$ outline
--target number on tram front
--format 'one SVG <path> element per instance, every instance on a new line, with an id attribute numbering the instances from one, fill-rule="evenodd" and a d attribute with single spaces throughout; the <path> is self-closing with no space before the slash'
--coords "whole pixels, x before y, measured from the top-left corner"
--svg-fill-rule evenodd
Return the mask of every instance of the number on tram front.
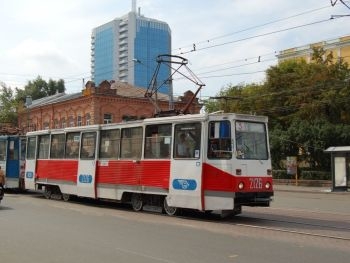
<path id="1" fill-rule="evenodd" d="M 249 178 L 250 182 L 250 188 L 253 189 L 262 189 L 262 179 L 260 178 Z"/>

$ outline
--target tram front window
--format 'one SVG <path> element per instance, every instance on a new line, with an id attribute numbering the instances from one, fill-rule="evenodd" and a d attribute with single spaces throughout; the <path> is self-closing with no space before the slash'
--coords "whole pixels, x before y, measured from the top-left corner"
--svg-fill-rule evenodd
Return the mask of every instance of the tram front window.
<path id="1" fill-rule="evenodd" d="M 237 159 L 247 159 L 266 160 L 268 159 L 267 136 L 265 127 L 265 123 L 258 123 L 242 121 L 236 121 L 236 155 Z"/>

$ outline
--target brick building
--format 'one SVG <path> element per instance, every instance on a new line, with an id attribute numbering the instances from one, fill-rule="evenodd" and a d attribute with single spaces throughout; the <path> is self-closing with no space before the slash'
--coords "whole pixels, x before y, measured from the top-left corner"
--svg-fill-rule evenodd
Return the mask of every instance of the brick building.
<path id="1" fill-rule="evenodd" d="M 124 83 L 103 81 L 97 88 L 92 81 L 88 81 L 81 93 L 69 94 L 61 93 L 33 101 L 28 107 L 19 110 L 18 119 L 18 126 L 22 133 L 29 131 L 89 125 L 109 123 L 115 123 L 132 119 L 140 119 L 152 117 L 155 112 L 155 107 L 145 95 L 145 89 L 135 87 Z M 193 96 L 193 92 L 188 91 L 174 103 L 174 109 L 179 110 L 184 108 Z M 165 111 L 169 110 L 169 96 L 164 94 L 158 93 L 157 98 L 158 105 L 161 110 Z M 189 113 L 199 113 L 200 107 L 197 98 L 189 108 Z"/>

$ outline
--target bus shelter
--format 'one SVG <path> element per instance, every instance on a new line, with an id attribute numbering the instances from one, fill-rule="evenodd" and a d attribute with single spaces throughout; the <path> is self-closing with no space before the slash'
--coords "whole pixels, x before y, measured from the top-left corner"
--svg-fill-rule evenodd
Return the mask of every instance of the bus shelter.
<path id="1" fill-rule="evenodd" d="M 348 191 L 348 190 L 350 186 L 350 146 L 340 146 L 336 147 L 329 147 L 324 151 L 331 154 L 331 161 L 332 187 L 332 191 Z"/>

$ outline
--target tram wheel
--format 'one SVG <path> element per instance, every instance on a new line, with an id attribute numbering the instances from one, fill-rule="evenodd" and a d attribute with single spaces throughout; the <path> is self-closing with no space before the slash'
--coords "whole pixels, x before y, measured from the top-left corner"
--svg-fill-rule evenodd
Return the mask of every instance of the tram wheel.
<path id="1" fill-rule="evenodd" d="M 62 198 L 64 202 L 65 201 L 66 202 L 70 200 L 70 195 L 68 194 L 62 194 Z"/>
<path id="2" fill-rule="evenodd" d="M 131 197 L 131 204 L 134 211 L 138 211 L 137 212 L 142 210 L 143 204 L 142 195 L 138 193 L 133 193 Z"/>
<path id="3" fill-rule="evenodd" d="M 51 187 L 47 186 L 45 186 L 45 188 L 44 195 L 46 199 L 51 199 L 52 193 L 52 191 Z"/>
<path id="4" fill-rule="evenodd" d="M 174 216 L 178 214 L 180 209 L 176 207 L 169 206 L 167 202 L 166 198 L 164 198 L 163 206 L 164 210 L 165 211 L 167 215 L 172 216 Z"/>

